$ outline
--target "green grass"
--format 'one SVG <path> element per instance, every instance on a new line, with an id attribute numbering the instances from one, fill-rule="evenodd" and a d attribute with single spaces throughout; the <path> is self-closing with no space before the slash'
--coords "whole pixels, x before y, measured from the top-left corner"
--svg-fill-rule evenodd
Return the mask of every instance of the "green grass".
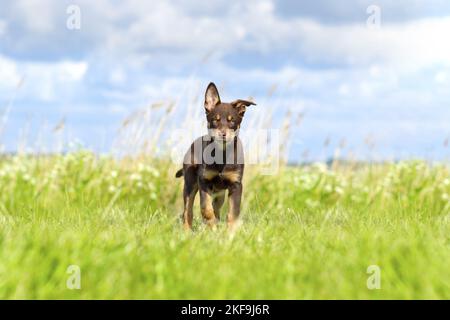
<path id="1" fill-rule="evenodd" d="M 201 222 L 196 204 L 194 232 L 187 233 L 183 231 L 178 219 L 182 209 L 181 194 L 182 180 L 172 178 L 178 167 L 167 161 L 144 159 L 117 161 L 107 157 L 97 158 L 85 151 L 64 156 L 4 158 L 0 160 L 0 299 L 123 299 L 364 299 L 450 299 L 450 199 L 449 167 L 445 165 L 428 165 L 418 161 L 380 165 L 337 166 L 332 170 L 320 165 L 281 168 L 277 176 L 261 176 L 256 168 L 249 167 L 246 172 L 241 226 L 236 233 L 230 233 L 222 222 L 216 231 L 207 229 Z M 78 265 L 81 271 L 81 290 L 71 290 L 66 287 L 68 265 Z M 381 271 L 381 290 L 368 290 L 366 283 L 368 278 L 367 269 L 370 265 L 378 265 Z"/>

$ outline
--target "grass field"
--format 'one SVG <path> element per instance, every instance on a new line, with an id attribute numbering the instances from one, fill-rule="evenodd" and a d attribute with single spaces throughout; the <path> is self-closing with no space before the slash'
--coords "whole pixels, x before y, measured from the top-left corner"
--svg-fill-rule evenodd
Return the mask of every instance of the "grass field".
<path id="1" fill-rule="evenodd" d="M 245 175 L 242 226 L 234 233 L 229 232 L 223 223 L 214 231 L 204 228 L 196 204 L 194 232 L 187 233 L 183 231 L 178 219 L 182 209 L 181 189 L 183 180 L 173 178 L 177 166 L 168 161 L 145 159 L 116 160 L 106 157 L 97 157 L 88 152 L 77 152 L 62 156 L 36 157 L 6 157 L 0 160 L 0 298 L 113 299 L 242 299 L 414 299 L 450 298 L 450 180 L 448 166 L 418 162 L 376 165 L 336 165 L 332 169 L 320 164 L 297 167 L 282 167 L 276 176 L 262 176 L 256 168 L 248 167 Z M 371 264 L 380 267 L 381 288 L 372 290 L 367 288 L 368 268 Z M 81 273 L 81 288 L 72 290 L 67 287 L 67 280 L 72 276 L 71 265 L 79 266 Z"/>

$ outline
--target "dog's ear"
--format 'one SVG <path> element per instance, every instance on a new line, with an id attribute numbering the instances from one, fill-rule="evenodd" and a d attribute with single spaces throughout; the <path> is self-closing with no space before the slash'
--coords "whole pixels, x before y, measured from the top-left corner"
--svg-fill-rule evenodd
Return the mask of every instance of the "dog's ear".
<path id="1" fill-rule="evenodd" d="M 237 109 L 240 116 L 241 117 L 243 117 L 247 107 L 251 105 L 256 105 L 255 103 L 250 101 L 238 99 L 232 102 L 231 103 L 232 106 Z"/>
<path id="2" fill-rule="evenodd" d="M 217 105 L 221 103 L 220 98 L 218 90 L 216 86 L 212 81 L 208 86 L 205 93 L 205 99 L 204 106 L 207 114 L 208 113 Z"/>

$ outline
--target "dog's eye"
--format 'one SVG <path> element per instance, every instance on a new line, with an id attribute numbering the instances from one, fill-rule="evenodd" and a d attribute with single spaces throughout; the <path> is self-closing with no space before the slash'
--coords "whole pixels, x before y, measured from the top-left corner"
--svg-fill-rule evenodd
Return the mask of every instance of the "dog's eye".
<path id="1" fill-rule="evenodd" d="M 233 118 L 230 114 L 227 118 L 228 121 L 233 121 Z"/>

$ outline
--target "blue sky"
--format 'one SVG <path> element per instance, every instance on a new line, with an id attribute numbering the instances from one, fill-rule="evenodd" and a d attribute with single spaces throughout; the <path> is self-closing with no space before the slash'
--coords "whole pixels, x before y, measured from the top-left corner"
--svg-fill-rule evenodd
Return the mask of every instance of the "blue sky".
<path id="1" fill-rule="evenodd" d="M 192 98 L 202 94 L 209 81 L 215 81 L 221 90 L 223 101 L 252 96 L 259 105 L 247 112 L 246 120 L 249 124 L 261 114 L 273 113 L 273 126 L 279 126 L 288 111 L 295 117 L 303 116 L 301 123 L 291 131 L 289 159 L 293 161 L 326 159 L 333 154 L 338 145 L 343 145 L 342 156 L 354 155 L 366 159 L 391 159 L 406 158 L 449 159 L 449 147 L 444 145 L 450 134 L 450 2 L 437 0 L 345 1 L 317 0 L 313 2 L 264 0 L 224 1 L 177 0 L 173 1 L 122 1 L 0 0 L 0 110 L 8 111 L 6 123 L 0 130 L 0 142 L 5 150 L 14 151 L 25 139 L 29 145 L 47 144 L 50 151 L 57 138 L 53 129 L 64 119 L 66 142 L 74 140 L 97 151 L 109 151 L 124 118 L 134 111 L 160 101 L 175 101 L 179 105 L 173 119 L 179 119 L 194 100 L 201 116 L 202 103 Z M 67 6 L 77 4 L 81 11 L 80 30 L 71 30 L 66 27 Z M 367 27 L 367 8 L 374 3 L 380 8 L 380 23 L 378 27 Z M 194 127 L 200 135 L 202 128 Z"/>

